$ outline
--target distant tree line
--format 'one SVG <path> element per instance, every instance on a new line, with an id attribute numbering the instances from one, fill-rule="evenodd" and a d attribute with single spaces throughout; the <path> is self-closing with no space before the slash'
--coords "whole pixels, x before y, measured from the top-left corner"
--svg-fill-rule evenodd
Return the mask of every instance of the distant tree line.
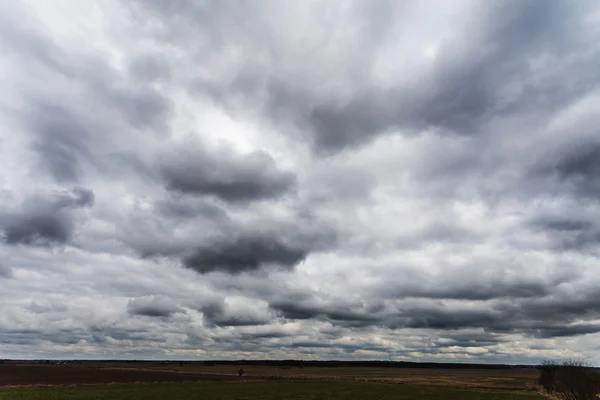
<path id="1" fill-rule="evenodd" d="M 180 365 L 191 365 L 214 366 L 220 365 L 241 366 L 262 366 L 285 367 L 295 367 L 299 368 L 310 367 L 332 368 L 343 367 L 369 367 L 392 368 L 438 368 L 461 369 L 503 369 L 526 368 L 535 368 L 534 366 L 528 365 L 484 364 L 450 363 L 418 362 L 398 361 L 340 361 L 336 360 L 326 361 L 302 360 L 243 360 L 204 360 L 200 361 L 192 360 L 158 360 L 154 361 L 150 360 L 0 360 L 0 363 L 34 363 L 53 364 L 57 363 L 74 364 L 141 364 Z"/>

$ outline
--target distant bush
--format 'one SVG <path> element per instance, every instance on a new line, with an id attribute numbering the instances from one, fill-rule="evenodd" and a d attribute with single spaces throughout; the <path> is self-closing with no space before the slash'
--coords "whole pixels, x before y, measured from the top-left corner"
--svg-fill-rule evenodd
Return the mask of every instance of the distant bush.
<path id="1" fill-rule="evenodd" d="M 560 400 L 597 400 L 597 394 L 600 394 L 600 376 L 596 371 L 583 361 L 579 360 L 570 360 L 559 364 L 553 361 L 544 361 L 538 368 L 540 375 L 538 379 L 539 383 L 548 394 Z"/>

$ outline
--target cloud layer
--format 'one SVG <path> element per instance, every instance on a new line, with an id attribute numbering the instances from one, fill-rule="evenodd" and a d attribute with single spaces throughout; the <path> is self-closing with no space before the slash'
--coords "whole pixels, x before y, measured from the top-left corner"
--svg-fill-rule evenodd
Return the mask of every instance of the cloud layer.
<path id="1" fill-rule="evenodd" d="M 0 357 L 137 358 L 205 359 L 212 358 L 388 359 L 525 363 L 547 358 L 585 357 L 595 364 L 600 334 L 599 258 L 600 229 L 600 136 L 597 121 L 600 104 L 600 10 L 593 2 L 543 1 L 400 3 L 385 1 L 304 2 L 252 1 L 101 1 L 85 7 L 75 1 L 59 0 L 50 5 L 27 1 L 0 4 L 0 128 L 0 349 Z"/>

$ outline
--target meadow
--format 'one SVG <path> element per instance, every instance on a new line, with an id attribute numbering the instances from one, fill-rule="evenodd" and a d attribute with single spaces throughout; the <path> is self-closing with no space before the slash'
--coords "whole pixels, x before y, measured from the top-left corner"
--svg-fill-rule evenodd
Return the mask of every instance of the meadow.
<path id="1" fill-rule="evenodd" d="M 430 399 L 470 399 L 474 400 L 543 399 L 536 383 L 537 371 L 529 369 L 500 369 L 496 370 L 472 369 L 440 369 L 353 367 L 325 368 L 319 367 L 302 368 L 290 367 L 244 366 L 244 376 L 237 376 L 238 366 L 227 365 L 210 367 L 195 365 L 123 365 L 116 363 L 108 365 L 0 365 L 0 400 L 47 400 L 112 399 L 116 400 L 167 399 L 262 400 L 286 399 L 297 400 L 401 399 L 405 400 Z"/>

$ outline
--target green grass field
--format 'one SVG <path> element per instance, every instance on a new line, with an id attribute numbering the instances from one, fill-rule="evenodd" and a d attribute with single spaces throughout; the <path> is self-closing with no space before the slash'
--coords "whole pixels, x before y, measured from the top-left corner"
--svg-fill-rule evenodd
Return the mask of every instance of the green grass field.
<path id="1" fill-rule="evenodd" d="M 506 391 L 497 391 L 400 384 L 367 383 L 338 381 L 306 382 L 284 381 L 280 382 L 219 382 L 173 383 L 62 386 L 18 388 L 0 388 L 0 400 L 7 400 L 167 400 L 209 399 L 214 400 L 273 400 L 277 399 L 296 400 L 366 400 L 377 399 L 426 400 L 430 399 L 459 400 L 525 400 L 544 399 L 540 394 Z"/>

